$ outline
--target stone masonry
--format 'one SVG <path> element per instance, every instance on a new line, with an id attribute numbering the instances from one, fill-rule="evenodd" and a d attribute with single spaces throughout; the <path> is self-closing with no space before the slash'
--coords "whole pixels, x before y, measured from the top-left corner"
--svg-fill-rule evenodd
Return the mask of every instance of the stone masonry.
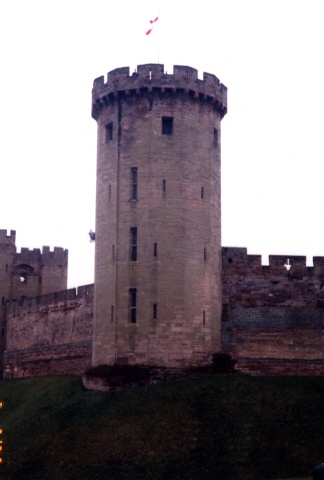
<path id="1" fill-rule="evenodd" d="M 9 236 L 6 230 L 0 230 L 0 329 L 1 333 L 0 340 L 0 374 L 3 369 L 3 356 L 6 343 L 6 313 L 8 302 L 22 297 L 31 296 L 30 297 L 42 295 L 51 292 L 59 291 L 67 288 L 68 251 L 58 247 L 54 247 L 54 251 L 50 251 L 49 247 L 44 246 L 42 250 L 38 249 L 30 250 L 26 248 L 22 248 L 20 253 L 17 253 L 15 244 L 16 232 L 11 230 Z"/>
<path id="2" fill-rule="evenodd" d="M 131 76 L 127 67 L 109 71 L 107 82 L 101 77 L 94 81 L 91 113 L 98 126 L 95 284 L 66 291 L 67 251 L 60 248 L 16 252 L 15 231 L 0 230 L 0 364 L 6 378 L 45 375 L 82 374 L 92 365 L 122 363 L 155 365 L 177 369 L 209 362 L 213 353 L 227 353 L 236 361 L 236 371 L 258 375 L 324 375 L 324 257 L 313 257 L 313 267 L 308 267 L 304 256 L 269 256 L 269 265 L 262 265 L 260 255 L 248 255 L 245 248 L 221 247 L 220 162 L 220 123 L 226 112 L 227 90 L 214 75 L 204 74 L 203 80 L 197 79 L 197 71 L 190 67 L 175 66 L 172 75 L 165 74 L 163 65 L 141 65 Z"/>
<path id="3" fill-rule="evenodd" d="M 205 73 L 202 81 L 198 79 L 196 69 L 175 65 L 173 74 L 165 74 L 163 65 L 139 65 L 136 72 L 130 75 L 129 68 L 120 68 L 108 73 L 107 83 L 102 76 L 94 81 L 92 115 L 97 120 L 98 132 L 95 286 L 93 365 L 120 363 L 169 365 L 205 363 L 220 346 L 221 288 L 220 135 L 222 119 L 226 112 L 227 88 L 213 75 Z"/>

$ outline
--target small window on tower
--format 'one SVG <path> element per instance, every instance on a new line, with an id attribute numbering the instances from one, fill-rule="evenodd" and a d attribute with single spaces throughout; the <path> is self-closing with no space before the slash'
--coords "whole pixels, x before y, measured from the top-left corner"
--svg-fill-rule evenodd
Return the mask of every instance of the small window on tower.
<path id="1" fill-rule="evenodd" d="M 21 273 L 20 276 L 20 282 L 23 283 L 27 283 L 27 274 L 23 273 Z"/>
<path id="2" fill-rule="evenodd" d="M 106 143 L 112 140 L 113 138 L 113 123 L 110 123 L 106 125 Z"/>
<path id="3" fill-rule="evenodd" d="M 133 200 L 137 199 L 137 195 L 138 177 L 138 171 L 137 167 L 132 167 L 131 170 L 131 199 Z"/>
<path id="4" fill-rule="evenodd" d="M 173 133 L 173 117 L 162 117 L 162 134 L 165 135 L 172 135 Z"/>
<path id="5" fill-rule="evenodd" d="M 157 257 L 157 243 L 154 243 L 153 252 L 153 256 L 156 257 Z"/>
<path id="6" fill-rule="evenodd" d="M 215 127 L 214 129 L 214 147 L 217 147 L 218 145 L 218 131 Z"/>
<path id="7" fill-rule="evenodd" d="M 137 289 L 135 288 L 131 288 L 129 289 L 130 297 L 130 322 L 132 323 L 136 323 L 136 316 L 137 298 Z"/>
<path id="8" fill-rule="evenodd" d="M 155 304 L 157 303 L 153 304 L 153 319 L 157 319 L 157 304 Z"/>
<path id="9" fill-rule="evenodd" d="M 137 259 L 137 227 L 133 227 L 131 228 L 130 229 L 131 245 L 130 260 L 132 261 L 136 261 Z"/>

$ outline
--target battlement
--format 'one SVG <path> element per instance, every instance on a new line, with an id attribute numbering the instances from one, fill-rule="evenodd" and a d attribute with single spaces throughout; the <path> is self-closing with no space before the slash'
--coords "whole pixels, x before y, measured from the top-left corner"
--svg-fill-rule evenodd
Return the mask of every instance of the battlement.
<path id="1" fill-rule="evenodd" d="M 246 248 L 236 247 L 222 247 L 223 272 L 228 270 L 228 273 L 235 271 L 243 273 L 245 270 L 246 274 L 250 271 L 255 273 L 267 270 L 266 271 L 279 274 L 288 272 L 292 273 L 297 270 L 299 271 L 303 271 L 308 275 L 312 273 L 316 273 L 320 271 L 324 273 L 324 257 L 313 256 L 313 266 L 310 267 L 306 266 L 306 256 L 288 255 L 269 255 L 269 265 L 263 265 L 261 255 L 249 255 Z"/>
<path id="2" fill-rule="evenodd" d="M 88 284 L 90 285 L 85 285 L 74 288 L 68 289 L 39 296 L 24 296 L 17 300 L 12 300 L 10 303 L 11 307 L 16 314 L 18 310 L 29 307 L 34 308 L 45 307 L 49 305 L 60 303 L 64 303 L 88 297 L 91 302 L 93 301 L 94 284 Z"/>
<path id="3" fill-rule="evenodd" d="M 172 93 L 181 92 L 186 92 L 194 98 L 210 101 L 214 103 L 222 118 L 227 113 L 227 87 L 223 85 L 215 75 L 204 72 L 203 76 L 203 80 L 199 79 L 197 70 L 191 67 L 175 65 L 173 68 L 173 74 L 167 74 L 164 70 L 164 65 L 160 64 L 147 64 L 137 66 L 137 70 L 130 75 L 128 67 L 117 68 L 109 72 L 105 84 L 104 75 L 94 80 L 92 95 L 92 118 L 97 119 L 103 106 L 113 102 L 115 97 L 126 95 L 142 94 L 148 92 Z"/>
<path id="4" fill-rule="evenodd" d="M 1 229 L 0 232 L 0 245 L 11 245 L 15 246 L 16 236 L 16 231 L 14 230 L 10 230 L 10 234 L 8 236 L 7 231 L 8 230 Z"/>
<path id="5" fill-rule="evenodd" d="M 248 255 L 245 248 L 222 247 L 223 304 L 250 306 L 270 306 L 279 305 L 303 307 L 324 307 L 324 257 L 313 257 L 313 266 L 306 266 L 306 256 L 286 255 L 269 255 L 269 265 L 262 265 L 261 255 Z"/>
<path id="6" fill-rule="evenodd" d="M 38 263 L 46 265 L 49 264 L 59 264 L 62 266 L 67 266 L 68 260 L 68 250 L 61 247 L 54 247 L 53 251 L 50 250 L 50 247 L 44 245 L 41 250 L 37 248 L 33 249 L 21 248 L 21 252 L 16 254 L 16 259 L 15 263 L 38 264 Z"/>

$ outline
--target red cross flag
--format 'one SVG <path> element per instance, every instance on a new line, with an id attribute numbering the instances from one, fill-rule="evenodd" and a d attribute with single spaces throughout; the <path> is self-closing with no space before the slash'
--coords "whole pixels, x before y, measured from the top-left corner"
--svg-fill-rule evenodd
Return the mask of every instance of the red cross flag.
<path id="1" fill-rule="evenodd" d="M 150 20 L 150 24 L 152 25 L 150 29 L 147 32 L 146 30 L 146 35 L 148 35 L 152 32 L 154 25 L 158 20 L 159 17 L 157 16 L 154 20 Z"/>

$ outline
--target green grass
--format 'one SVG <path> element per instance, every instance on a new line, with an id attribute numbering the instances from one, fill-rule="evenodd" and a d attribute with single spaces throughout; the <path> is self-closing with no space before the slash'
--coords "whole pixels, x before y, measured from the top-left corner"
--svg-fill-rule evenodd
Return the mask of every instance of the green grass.
<path id="1" fill-rule="evenodd" d="M 167 480 L 253 480 L 310 478 L 311 467 L 323 461 L 324 432 L 324 377 L 248 377 L 236 375 L 211 375 L 175 380 L 150 386 L 106 393 L 85 391 L 79 377 L 62 377 L 4 380 L 0 382 L 0 398 L 4 403 L 0 415 L 3 432 L 3 463 L 0 467 L 0 479 L 65 480 L 126 479 Z"/>

